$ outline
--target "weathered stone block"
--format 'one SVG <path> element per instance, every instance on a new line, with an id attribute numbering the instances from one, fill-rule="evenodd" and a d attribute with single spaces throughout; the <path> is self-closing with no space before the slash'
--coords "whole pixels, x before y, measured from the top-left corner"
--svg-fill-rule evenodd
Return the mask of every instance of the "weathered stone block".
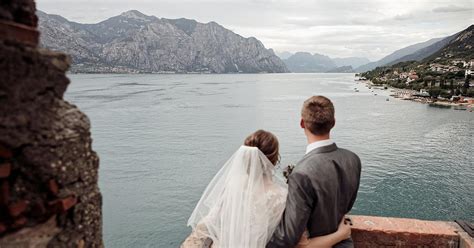
<path id="1" fill-rule="evenodd" d="M 55 212 L 56 211 L 61 212 L 65 212 L 75 205 L 77 202 L 77 198 L 73 196 L 71 196 L 69 197 L 55 200 L 49 203 L 49 205 L 53 207 Z"/>
<path id="2" fill-rule="evenodd" d="M 12 157 L 13 155 L 11 151 L 12 150 L 10 150 L 4 146 L 0 144 L 0 158 L 2 158 L 7 159 Z"/>
<path id="3" fill-rule="evenodd" d="M 48 244 L 60 231 L 56 223 L 56 216 L 52 216 L 50 219 L 43 223 L 37 225 L 33 227 L 27 227 L 19 230 L 15 232 L 8 236 L 3 237 L 0 241 L 0 247 L 5 248 L 29 247 L 42 248 L 47 248 Z M 63 246 L 66 247 L 71 247 L 69 246 Z"/>
<path id="4" fill-rule="evenodd" d="M 14 203 L 10 204 L 9 208 L 8 208 L 10 216 L 15 217 L 19 216 L 21 214 L 26 210 L 27 206 L 27 202 L 23 200 L 21 200 Z"/>
<path id="5" fill-rule="evenodd" d="M 48 181 L 48 188 L 50 192 L 54 195 L 57 195 L 59 191 L 59 187 L 57 183 L 54 179 L 52 179 Z"/>
<path id="6" fill-rule="evenodd" d="M 14 220 L 14 221 L 11 226 L 12 229 L 17 229 L 24 226 L 28 221 L 27 218 L 22 216 L 23 217 L 20 217 Z"/>
<path id="7" fill-rule="evenodd" d="M 0 20 L 0 35 L 6 40 L 23 43 L 23 44 L 31 46 L 37 46 L 39 42 L 39 33 L 36 29 L 29 26 L 12 22 Z"/>
<path id="8" fill-rule="evenodd" d="M 2 163 L 4 164 L 0 164 L 0 178 L 5 178 L 9 176 L 11 171 L 11 164 L 9 163 Z"/>
<path id="9" fill-rule="evenodd" d="M 7 206 L 10 198 L 10 187 L 8 182 L 6 181 L 2 181 L 0 185 L 0 205 L 6 206 L 6 204 Z"/>
<path id="10" fill-rule="evenodd" d="M 454 228 L 446 222 L 438 221 L 428 221 L 413 219 L 395 218 L 368 216 L 351 216 L 353 224 L 352 233 L 353 239 L 356 247 L 366 248 L 379 247 L 436 247 L 457 248 L 459 244 L 459 236 Z"/>

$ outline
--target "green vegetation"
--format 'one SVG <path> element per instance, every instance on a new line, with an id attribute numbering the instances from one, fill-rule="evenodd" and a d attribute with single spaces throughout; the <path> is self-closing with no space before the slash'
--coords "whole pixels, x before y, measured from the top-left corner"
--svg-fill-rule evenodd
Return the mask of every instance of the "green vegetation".
<path id="1" fill-rule="evenodd" d="M 414 61 L 402 62 L 391 66 L 379 67 L 373 70 L 363 73 L 359 76 L 366 78 L 376 85 L 387 85 L 395 88 L 404 89 L 409 89 L 419 91 L 423 89 L 427 91 L 432 97 L 437 97 L 450 98 L 454 95 L 458 95 L 474 97 L 474 89 L 469 87 L 471 79 L 471 75 L 467 75 L 466 70 L 472 70 L 470 62 L 457 59 L 450 58 L 450 60 L 445 60 L 444 64 L 436 63 L 426 63 Z M 454 63 L 459 60 L 463 62 Z"/>
<path id="2" fill-rule="evenodd" d="M 474 89 L 470 86 L 471 76 L 474 72 L 474 25 L 471 26 L 457 34 L 455 38 L 446 45 L 430 56 L 420 61 L 413 61 L 401 62 L 390 66 L 378 67 L 373 70 L 361 74 L 360 76 L 369 79 L 373 84 L 380 85 L 388 85 L 396 88 L 418 90 L 423 89 L 428 92 L 430 96 L 435 97 L 451 98 L 453 95 L 458 96 L 460 95 L 465 96 L 474 97 Z"/>

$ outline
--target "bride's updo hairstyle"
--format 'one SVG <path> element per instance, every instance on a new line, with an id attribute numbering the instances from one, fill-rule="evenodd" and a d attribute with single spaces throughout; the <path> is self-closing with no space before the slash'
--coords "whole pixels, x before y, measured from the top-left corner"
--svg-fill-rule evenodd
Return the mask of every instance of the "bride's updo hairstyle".
<path id="1" fill-rule="evenodd" d="M 254 147 L 256 147 L 271 161 L 274 166 L 279 162 L 280 158 L 279 151 L 279 143 L 277 137 L 271 133 L 267 131 L 263 130 L 258 130 L 247 137 L 244 142 L 244 145 Z"/>

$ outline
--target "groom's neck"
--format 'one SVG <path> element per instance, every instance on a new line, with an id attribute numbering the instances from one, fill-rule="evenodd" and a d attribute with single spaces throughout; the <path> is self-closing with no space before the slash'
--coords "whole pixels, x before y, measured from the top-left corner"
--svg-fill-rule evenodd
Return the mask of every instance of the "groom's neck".
<path id="1" fill-rule="evenodd" d="M 307 132 L 309 133 L 306 134 L 308 143 L 309 144 L 319 141 L 321 141 L 330 139 L 330 133 L 325 134 L 321 135 L 315 135 L 311 133 L 310 134 L 308 130 Z"/>

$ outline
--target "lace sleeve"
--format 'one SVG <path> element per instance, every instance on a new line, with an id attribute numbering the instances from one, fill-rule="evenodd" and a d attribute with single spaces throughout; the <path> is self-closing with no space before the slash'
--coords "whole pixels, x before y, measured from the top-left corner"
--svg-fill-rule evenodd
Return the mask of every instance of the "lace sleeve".
<path id="1" fill-rule="evenodd" d="M 285 207 L 286 201 L 286 197 L 287 193 L 286 190 L 281 189 L 277 188 L 279 189 L 272 190 L 268 192 L 267 193 L 267 201 L 271 211 L 270 212 L 273 218 L 280 220 Z"/>
<path id="2" fill-rule="evenodd" d="M 269 218 L 269 222 L 268 231 L 271 235 L 273 233 L 276 227 L 279 223 L 281 219 L 286 203 L 287 191 L 284 187 L 279 187 L 272 190 L 268 191 L 266 195 L 267 201 L 269 208 L 268 214 L 270 215 Z"/>

